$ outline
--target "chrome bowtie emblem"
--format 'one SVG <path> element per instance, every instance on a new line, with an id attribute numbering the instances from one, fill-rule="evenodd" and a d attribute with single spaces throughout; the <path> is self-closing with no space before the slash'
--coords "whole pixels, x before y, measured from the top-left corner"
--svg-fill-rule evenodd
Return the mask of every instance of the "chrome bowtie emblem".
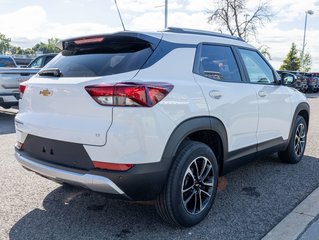
<path id="1" fill-rule="evenodd" d="M 45 96 L 51 96 L 53 93 L 54 92 L 47 89 L 43 89 L 45 90 L 40 91 L 40 95 Z"/>

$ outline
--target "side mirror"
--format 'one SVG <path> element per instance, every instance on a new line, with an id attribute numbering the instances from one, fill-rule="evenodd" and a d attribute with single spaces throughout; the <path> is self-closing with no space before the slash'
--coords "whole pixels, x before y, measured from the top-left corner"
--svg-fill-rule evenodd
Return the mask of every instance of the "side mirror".
<path id="1" fill-rule="evenodd" d="M 288 73 L 282 73 L 281 76 L 281 80 L 282 78 L 283 85 L 290 86 L 294 84 L 297 79 L 297 78 L 294 74 Z"/>

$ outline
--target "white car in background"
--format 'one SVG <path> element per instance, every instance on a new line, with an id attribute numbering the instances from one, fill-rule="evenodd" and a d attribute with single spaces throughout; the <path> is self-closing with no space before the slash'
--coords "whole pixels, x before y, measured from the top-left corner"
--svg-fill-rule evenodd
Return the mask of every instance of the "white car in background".
<path id="1" fill-rule="evenodd" d="M 0 56 L 0 107 L 6 108 L 10 108 L 14 106 L 18 106 L 18 101 L 20 98 L 19 88 L 19 84 L 30 79 L 34 75 L 50 61 L 58 54 L 45 54 L 35 58 L 26 68 L 21 68 L 17 66 L 14 59 L 10 56 Z"/>

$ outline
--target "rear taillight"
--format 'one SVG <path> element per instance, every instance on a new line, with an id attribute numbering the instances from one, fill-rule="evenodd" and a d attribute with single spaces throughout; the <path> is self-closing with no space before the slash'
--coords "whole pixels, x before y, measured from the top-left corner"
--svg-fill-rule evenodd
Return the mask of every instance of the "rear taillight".
<path id="1" fill-rule="evenodd" d="M 20 84 L 19 86 L 19 90 L 20 94 L 23 94 L 26 88 L 26 85 Z"/>
<path id="2" fill-rule="evenodd" d="M 132 83 L 127 82 L 127 83 L 108 84 L 88 86 L 84 88 L 91 96 L 95 101 L 101 105 L 108 106 L 124 106 L 147 107 L 151 107 L 155 105 L 159 102 L 173 89 L 173 85 L 166 83 L 153 82 L 137 83 Z"/>
<path id="3" fill-rule="evenodd" d="M 130 169 L 135 165 L 131 164 L 120 164 L 110 163 L 94 161 L 93 162 L 94 167 L 98 169 L 102 169 L 116 171 L 126 171 Z"/>

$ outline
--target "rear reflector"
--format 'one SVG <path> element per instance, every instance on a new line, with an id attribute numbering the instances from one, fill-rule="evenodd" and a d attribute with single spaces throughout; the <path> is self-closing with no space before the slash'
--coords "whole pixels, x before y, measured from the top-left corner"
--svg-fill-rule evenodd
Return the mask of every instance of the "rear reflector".
<path id="1" fill-rule="evenodd" d="M 16 147 L 19 151 L 20 150 L 23 148 L 23 143 L 22 143 L 18 141 L 17 141 L 15 145 L 15 149 Z"/>
<path id="2" fill-rule="evenodd" d="M 96 85 L 84 87 L 91 96 L 95 101 L 101 105 L 108 106 L 124 106 L 147 107 L 151 107 L 155 105 L 163 99 L 172 90 L 174 86 L 168 83 L 152 82 L 138 83 L 130 82 L 125 83 L 109 84 L 100 85 Z"/>
<path id="3" fill-rule="evenodd" d="M 26 88 L 26 85 L 20 84 L 19 87 L 19 91 L 22 95 L 23 94 Z"/>
<path id="4" fill-rule="evenodd" d="M 103 162 L 93 161 L 93 164 L 95 168 L 108 170 L 119 171 L 126 171 L 130 169 L 135 165 L 131 164 L 121 164 L 109 163 Z"/>

